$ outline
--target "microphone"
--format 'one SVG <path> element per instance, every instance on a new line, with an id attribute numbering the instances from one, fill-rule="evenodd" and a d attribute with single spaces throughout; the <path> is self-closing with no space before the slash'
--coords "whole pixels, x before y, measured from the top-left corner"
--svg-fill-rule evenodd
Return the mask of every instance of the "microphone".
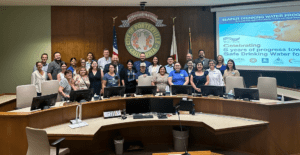
<path id="1" fill-rule="evenodd" d="M 181 105 L 177 105 L 175 108 L 178 114 L 178 117 L 180 125 L 181 133 L 183 131 L 182 128 L 181 122 L 180 119 L 180 115 L 178 109 L 180 106 Z M 183 141 L 185 149 L 185 153 L 181 154 L 184 155 L 190 155 L 187 150 L 186 146 L 185 141 Z"/>

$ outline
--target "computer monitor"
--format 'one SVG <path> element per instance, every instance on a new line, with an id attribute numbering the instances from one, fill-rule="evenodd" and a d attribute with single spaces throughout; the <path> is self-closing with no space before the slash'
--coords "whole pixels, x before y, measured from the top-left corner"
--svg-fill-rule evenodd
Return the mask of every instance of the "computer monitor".
<path id="1" fill-rule="evenodd" d="M 126 100 L 126 113 L 131 114 L 143 113 L 147 113 L 150 112 L 150 99 L 129 99 L 131 100 Z"/>
<path id="2" fill-rule="evenodd" d="M 188 101 L 182 100 L 176 105 L 180 105 L 178 109 L 178 110 L 185 111 L 189 111 L 191 114 L 194 110 L 194 105 L 193 101 Z"/>
<path id="3" fill-rule="evenodd" d="M 80 102 L 81 100 L 90 101 L 91 101 L 93 94 L 93 89 L 85 89 L 81 90 L 71 91 L 70 96 L 70 101 L 74 102 L 75 101 Z"/>
<path id="4" fill-rule="evenodd" d="M 56 102 L 57 96 L 58 94 L 56 93 L 54 94 L 46 95 L 44 96 L 34 97 L 32 101 L 31 107 L 31 111 L 33 110 L 40 109 L 41 109 L 41 110 L 50 108 L 50 106 L 54 106 Z"/>
<path id="5" fill-rule="evenodd" d="M 118 86 L 114 87 L 105 87 L 104 89 L 104 93 L 103 98 L 109 98 L 113 96 L 119 96 L 123 97 L 125 92 L 125 87 L 123 86 Z"/>
<path id="6" fill-rule="evenodd" d="M 136 95 L 142 95 L 151 94 L 156 95 L 157 90 L 157 86 L 136 86 Z"/>
<path id="7" fill-rule="evenodd" d="M 192 95 L 192 86 L 190 85 L 173 85 L 171 86 L 172 94 L 172 95 L 183 94 Z"/>
<path id="8" fill-rule="evenodd" d="M 201 89 L 202 96 L 206 96 L 210 95 L 223 97 L 224 91 L 224 86 L 202 86 L 200 87 Z"/>
<path id="9" fill-rule="evenodd" d="M 173 99 L 156 98 L 152 98 L 151 100 L 150 98 L 150 110 L 151 112 L 164 113 L 175 113 L 175 109 L 173 105 Z"/>
<path id="10" fill-rule="evenodd" d="M 236 99 L 251 100 L 259 100 L 259 90 L 254 88 L 234 88 L 235 98 Z"/>

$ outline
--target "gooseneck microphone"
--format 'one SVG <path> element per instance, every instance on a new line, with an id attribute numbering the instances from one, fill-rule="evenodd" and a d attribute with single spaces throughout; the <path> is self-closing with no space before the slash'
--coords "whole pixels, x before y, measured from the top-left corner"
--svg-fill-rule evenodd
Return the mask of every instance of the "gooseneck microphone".
<path id="1" fill-rule="evenodd" d="M 180 106 L 181 105 L 177 105 L 175 108 L 175 109 L 177 112 L 180 125 L 181 133 L 183 131 L 182 128 L 181 122 L 180 119 L 180 114 L 178 110 L 178 109 Z M 184 145 L 185 149 L 185 153 L 181 154 L 184 155 L 190 155 L 187 150 L 185 142 L 185 140 L 183 140 Z"/>

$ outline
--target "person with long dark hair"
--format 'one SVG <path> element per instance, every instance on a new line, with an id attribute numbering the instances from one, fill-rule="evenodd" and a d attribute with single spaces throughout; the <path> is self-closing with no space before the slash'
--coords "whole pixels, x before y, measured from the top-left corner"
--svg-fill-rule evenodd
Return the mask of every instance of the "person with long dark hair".
<path id="1" fill-rule="evenodd" d="M 226 65 L 224 63 L 224 59 L 222 55 L 218 55 L 217 58 L 217 60 L 216 69 L 220 70 L 223 76 L 225 69 L 226 71 Z"/>
<path id="2" fill-rule="evenodd" d="M 108 64 L 108 66 L 109 72 L 106 73 L 103 78 L 102 85 L 102 89 L 106 88 L 104 87 L 109 87 L 120 86 L 120 77 L 116 70 L 116 65 L 115 65 L 111 63 L 112 64 Z"/>
<path id="3" fill-rule="evenodd" d="M 70 60 L 70 67 L 66 70 L 68 70 L 72 71 L 73 75 L 73 77 L 76 73 L 77 65 L 76 67 L 77 61 L 75 57 L 72 57 Z"/>
<path id="4" fill-rule="evenodd" d="M 205 71 L 203 66 L 202 62 L 198 62 L 196 65 L 196 71 L 191 74 L 190 78 L 190 82 L 194 90 L 198 92 L 201 92 L 200 86 L 204 85 L 208 85 L 209 83 L 209 78 L 208 71 Z"/>
<path id="5" fill-rule="evenodd" d="M 100 95 L 102 92 L 103 94 L 102 85 L 103 72 L 98 66 L 98 62 L 93 60 L 91 64 L 91 68 L 89 70 L 89 75 L 88 73 L 90 84 L 90 89 L 94 88 L 94 93 L 92 94 Z"/>
<path id="6" fill-rule="evenodd" d="M 60 65 L 61 69 L 61 72 L 57 74 L 57 79 L 59 82 L 64 78 L 64 74 L 67 69 L 67 64 L 64 62 L 63 61 Z"/>
<path id="7" fill-rule="evenodd" d="M 226 77 L 231 76 L 240 76 L 240 74 L 238 70 L 236 70 L 235 64 L 233 60 L 231 59 L 229 59 L 227 63 L 226 70 L 224 72 L 223 78 L 226 85 Z"/>
<path id="8" fill-rule="evenodd" d="M 40 60 L 39 62 L 36 62 L 36 66 L 37 70 L 34 71 L 31 76 L 31 84 L 35 85 L 36 87 L 37 96 L 41 96 L 41 83 L 45 82 L 47 79 L 47 74 L 43 69 L 43 64 Z"/>
<path id="9" fill-rule="evenodd" d="M 168 78 L 169 74 L 165 72 L 167 71 L 166 70 L 165 66 L 161 66 L 159 69 L 159 72 L 153 76 L 152 81 L 152 85 L 155 86 L 156 84 L 157 88 L 157 92 L 166 92 L 166 86 L 168 86 Z"/>
<path id="10" fill-rule="evenodd" d="M 150 76 L 152 76 L 157 73 L 159 72 L 159 68 L 162 66 L 159 64 L 158 57 L 156 56 L 154 56 L 151 64 L 148 68 L 148 72 L 150 73 Z"/>
<path id="11" fill-rule="evenodd" d="M 120 78 L 121 76 L 122 85 L 125 86 L 125 93 L 135 93 L 136 91 L 136 84 L 137 86 L 136 77 L 136 72 L 133 68 L 133 66 L 134 62 L 132 60 L 128 60 L 127 63 L 127 68 L 124 68 L 121 73 Z"/>

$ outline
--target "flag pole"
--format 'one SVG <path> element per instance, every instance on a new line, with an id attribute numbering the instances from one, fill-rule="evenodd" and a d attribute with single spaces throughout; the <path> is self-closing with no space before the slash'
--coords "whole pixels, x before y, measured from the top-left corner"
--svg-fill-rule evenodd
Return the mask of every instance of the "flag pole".
<path id="1" fill-rule="evenodd" d="M 115 20 L 118 16 L 114 17 L 112 17 L 113 19 L 113 26 L 115 26 Z"/>

